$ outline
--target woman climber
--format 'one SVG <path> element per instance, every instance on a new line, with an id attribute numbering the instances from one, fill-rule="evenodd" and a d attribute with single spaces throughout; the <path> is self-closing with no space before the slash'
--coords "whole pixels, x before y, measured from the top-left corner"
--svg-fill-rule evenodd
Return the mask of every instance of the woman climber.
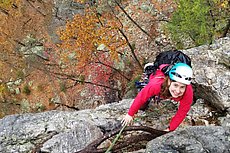
<path id="1" fill-rule="evenodd" d="M 190 108 L 193 101 L 193 91 L 191 83 L 192 76 L 193 72 L 191 67 L 184 63 L 176 63 L 166 74 L 162 72 L 162 70 L 165 66 L 169 65 L 165 64 L 160 65 L 159 69 L 157 69 L 155 73 L 150 75 L 149 82 L 137 95 L 132 104 L 128 112 L 125 116 L 122 121 L 123 126 L 131 124 L 133 120 L 134 116 L 143 105 L 147 102 L 149 98 L 155 96 L 159 96 L 161 100 L 162 99 L 170 99 L 175 101 L 179 103 L 179 105 L 178 109 L 176 113 L 172 118 L 168 127 L 165 131 L 173 131 L 179 126 L 186 116 Z"/>

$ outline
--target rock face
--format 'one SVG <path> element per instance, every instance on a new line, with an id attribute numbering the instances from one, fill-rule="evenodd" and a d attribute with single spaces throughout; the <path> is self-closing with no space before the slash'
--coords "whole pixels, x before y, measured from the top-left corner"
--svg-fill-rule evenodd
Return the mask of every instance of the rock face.
<path id="1" fill-rule="evenodd" d="M 206 152 L 215 153 L 226 153 L 230 152 L 230 128 L 220 127 L 216 126 L 202 127 L 196 126 L 198 127 L 188 127 L 188 128 L 169 133 L 153 140 L 148 143 L 146 149 L 145 153 L 152 153 L 156 152 L 167 153 L 171 152 L 172 153 L 181 153 L 179 152 L 186 153 L 208 153 Z"/>
<path id="2" fill-rule="evenodd" d="M 32 114 L 10 115 L 0 120 L 0 152 L 7 153 L 24 153 L 35 152 L 58 153 L 65 153 L 63 152 L 73 153 L 85 148 L 87 145 L 103 135 L 103 133 L 113 130 L 120 126 L 120 122 L 122 117 L 126 112 L 133 100 L 134 99 L 127 99 L 117 103 L 103 105 L 95 109 L 76 111 L 51 111 L 40 113 Z M 230 142 L 230 126 L 228 123 L 223 125 L 223 127 L 217 126 L 187 127 L 186 129 L 180 128 L 176 131 L 151 141 L 147 146 L 146 152 L 171 151 L 172 152 L 189 152 L 194 153 L 199 152 L 209 152 L 225 153 L 229 152 Z M 137 124 L 141 125 L 147 125 L 147 121 L 141 120 Z M 144 117 L 143 112 L 139 112 L 136 116 Z M 162 122 L 162 120 L 156 120 L 155 125 L 157 122 Z"/>
<path id="3" fill-rule="evenodd" d="M 105 105 L 93 110 L 72 111 L 52 111 L 34 114 L 11 115 L 4 118 L 0 120 L 0 153 L 26 153 L 35 151 L 39 151 L 53 153 L 63 153 L 61 152 L 72 153 L 78 151 L 82 149 L 91 142 L 96 139 L 102 136 L 103 132 L 109 131 L 120 126 L 120 122 L 121 114 L 125 114 L 125 112 L 128 108 L 132 100 L 126 100 L 120 103 L 115 103 L 112 105 Z"/>
<path id="4" fill-rule="evenodd" d="M 197 99 L 200 98 L 204 99 L 206 103 L 208 103 L 215 107 L 221 111 L 226 110 L 230 108 L 230 52 L 230 38 L 226 37 L 216 41 L 211 45 L 205 45 L 198 47 L 189 49 L 184 51 L 192 60 L 192 64 L 194 72 L 194 78 L 193 82 L 195 91 L 195 95 Z"/>
<path id="5" fill-rule="evenodd" d="M 75 14 L 84 12 L 81 10 L 85 7 L 84 6 L 78 3 L 73 0 L 54 0 L 53 3 L 54 6 L 52 12 L 52 16 L 51 21 L 48 27 L 48 31 L 50 36 L 51 36 L 52 41 L 57 42 L 59 42 L 60 41 L 56 33 L 56 32 L 60 26 L 64 26 L 67 20 L 72 19 L 74 15 Z"/>

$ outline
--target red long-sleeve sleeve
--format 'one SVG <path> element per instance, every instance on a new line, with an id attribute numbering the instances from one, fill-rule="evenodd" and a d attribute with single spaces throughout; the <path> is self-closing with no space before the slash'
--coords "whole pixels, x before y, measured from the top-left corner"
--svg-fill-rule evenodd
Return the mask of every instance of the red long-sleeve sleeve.
<path id="1" fill-rule="evenodd" d="M 172 118 L 170 123 L 169 130 L 172 131 L 176 129 L 181 123 L 183 121 L 187 114 L 190 109 L 191 105 L 193 101 L 193 90 L 191 85 L 188 85 L 186 88 L 186 90 L 182 98 L 179 103 L 179 107 L 176 113 Z"/>
<path id="2" fill-rule="evenodd" d="M 163 83 L 164 79 L 164 74 L 159 70 L 157 70 L 156 74 L 151 78 L 149 83 L 140 91 L 134 100 L 128 112 L 129 115 L 132 116 L 137 113 L 141 106 L 151 97 L 155 95 L 159 95 L 161 88 L 161 84 Z"/>

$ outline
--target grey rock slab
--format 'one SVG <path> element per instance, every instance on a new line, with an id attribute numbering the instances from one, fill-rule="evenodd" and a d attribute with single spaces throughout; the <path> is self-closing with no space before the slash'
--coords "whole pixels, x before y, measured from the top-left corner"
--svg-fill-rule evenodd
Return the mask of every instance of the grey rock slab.
<path id="1" fill-rule="evenodd" d="M 207 152 L 214 153 L 229 153 L 230 151 L 230 128 L 228 127 L 214 126 L 207 126 L 209 127 L 201 126 L 195 126 L 193 127 L 189 127 L 172 132 L 157 138 L 149 142 L 148 142 L 145 153 L 154 153 L 158 152 L 165 153 L 182 153 L 180 152 L 187 153 L 209 153 Z"/>

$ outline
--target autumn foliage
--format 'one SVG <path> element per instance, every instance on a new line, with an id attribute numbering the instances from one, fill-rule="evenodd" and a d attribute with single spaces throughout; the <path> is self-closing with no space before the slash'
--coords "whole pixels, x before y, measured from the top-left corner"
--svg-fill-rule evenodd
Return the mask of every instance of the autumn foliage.
<path id="1" fill-rule="evenodd" d="M 112 77 L 115 71 L 119 72 L 123 78 L 130 79 L 118 69 L 114 68 L 116 64 L 121 62 L 121 54 L 122 56 L 121 48 L 126 44 L 119 31 L 122 25 L 120 23 L 113 14 L 107 13 L 100 15 L 96 14 L 92 9 L 88 9 L 82 14 L 76 14 L 72 20 L 67 22 L 65 29 L 59 30 L 60 38 L 62 41 L 61 45 L 60 45 L 63 50 L 61 55 L 63 60 L 68 65 L 74 64 L 75 66 L 71 68 L 75 70 L 74 71 L 75 77 L 79 76 L 80 83 L 92 84 L 89 88 L 93 88 L 96 94 L 100 94 L 105 93 L 106 88 L 111 89 L 115 88 L 109 85 L 110 80 L 116 79 Z M 82 80 L 84 77 L 84 81 Z"/>
<path id="2" fill-rule="evenodd" d="M 118 61 L 118 53 L 117 48 L 124 46 L 124 41 L 119 34 L 118 31 L 120 25 L 116 21 L 116 19 L 111 20 L 114 17 L 109 14 L 103 14 L 103 16 L 99 16 L 92 12 L 87 11 L 84 15 L 79 14 L 75 15 L 72 21 L 67 22 L 65 29 L 60 32 L 60 38 L 62 41 L 61 47 L 65 49 L 64 58 L 66 58 L 71 53 L 75 53 L 74 57 L 78 61 L 78 65 L 84 65 L 84 63 L 89 63 L 93 62 L 98 61 L 97 55 L 99 55 L 103 52 L 107 54 L 107 58 Z M 96 49 L 101 46 L 105 46 L 104 50 Z"/>

